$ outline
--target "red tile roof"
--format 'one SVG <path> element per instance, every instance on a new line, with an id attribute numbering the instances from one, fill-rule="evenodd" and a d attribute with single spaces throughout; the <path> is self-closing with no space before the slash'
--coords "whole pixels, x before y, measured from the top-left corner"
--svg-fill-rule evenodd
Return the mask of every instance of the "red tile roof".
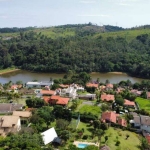
<path id="1" fill-rule="evenodd" d="M 89 87 L 93 87 L 98 88 L 99 84 L 93 83 L 87 83 L 86 86 Z"/>
<path id="2" fill-rule="evenodd" d="M 48 96 L 43 96 L 43 101 L 44 99 L 45 103 L 49 103 L 50 97 Z"/>
<path id="3" fill-rule="evenodd" d="M 113 88 L 113 84 L 109 84 L 111 83 L 105 85 L 107 86 L 105 87 L 109 88 Z"/>
<path id="4" fill-rule="evenodd" d="M 109 121 L 116 123 L 116 119 L 117 115 L 115 112 L 103 112 L 101 118 L 102 121 L 105 122 L 108 120 Z"/>
<path id="5" fill-rule="evenodd" d="M 51 90 L 42 90 L 39 92 L 43 95 L 54 95 L 55 93 L 55 91 Z"/>
<path id="6" fill-rule="evenodd" d="M 114 101 L 115 97 L 114 99 L 114 95 L 109 95 L 111 94 L 105 95 L 107 94 L 102 94 L 101 96 L 101 100 L 104 101 L 104 100 L 108 101 L 112 101 L 110 100 Z"/>
<path id="7" fill-rule="evenodd" d="M 135 106 L 135 103 L 126 99 L 125 100 L 124 105 L 133 106 Z"/>
<path id="8" fill-rule="evenodd" d="M 118 119 L 118 124 L 119 124 L 126 127 L 127 125 L 127 123 L 125 119 L 119 118 Z"/>
<path id="9" fill-rule="evenodd" d="M 68 88 L 70 86 L 68 85 L 60 84 L 58 85 L 62 88 Z"/>
<path id="10" fill-rule="evenodd" d="M 54 95 L 50 97 L 49 102 L 50 103 L 51 103 L 55 100 L 56 100 L 56 104 L 63 105 L 67 105 L 70 99 L 68 98 L 61 97 L 56 95 Z"/>
<path id="11" fill-rule="evenodd" d="M 148 135 L 144 137 L 147 139 L 148 143 L 150 143 L 150 136 Z"/>

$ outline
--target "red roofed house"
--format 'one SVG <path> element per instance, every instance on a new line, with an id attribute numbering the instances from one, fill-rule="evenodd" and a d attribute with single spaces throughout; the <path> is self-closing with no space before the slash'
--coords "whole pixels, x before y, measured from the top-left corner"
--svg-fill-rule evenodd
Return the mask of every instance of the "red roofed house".
<path id="1" fill-rule="evenodd" d="M 124 106 L 133 107 L 135 107 L 135 103 L 126 99 L 124 101 Z"/>
<path id="2" fill-rule="evenodd" d="M 55 104 L 59 105 L 63 105 L 63 106 L 67 105 L 70 99 L 71 98 L 64 98 L 57 95 L 52 95 L 54 96 L 51 96 L 48 102 L 53 105 Z"/>
<path id="3" fill-rule="evenodd" d="M 88 83 L 87 82 L 86 87 L 93 87 L 98 89 L 99 84 L 93 83 Z"/>
<path id="4" fill-rule="evenodd" d="M 121 126 L 125 126 L 126 128 L 127 124 L 127 123 L 125 119 L 119 118 L 118 117 L 117 123 L 121 125 Z"/>
<path id="5" fill-rule="evenodd" d="M 101 121 L 106 122 L 111 122 L 116 123 L 116 119 L 118 115 L 114 112 L 110 112 L 106 111 L 107 112 L 103 112 L 101 117 Z"/>
<path id="6" fill-rule="evenodd" d="M 56 91 L 50 90 L 41 90 L 40 93 L 42 96 L 51 96 L 56 94 Z"/>
<path id="7" fill-rule="evenodd" d="M 106 83 L 106 88 L 111 89 L 113 88 L 113 84 L 109 84 L 111 83 L 107 84 Z"/>
<path id="8" fill-rule="evenodd" d="M 107 122 L 105 123 L 110 122 L 117 123 L 123 126 L 127 126 L 127 123 L 125 119 L 119 118 L 119 114 L 117 114 L 114 112 L 110 112 L 106 111 L 108 112 L 103 112 L 101 117 L 101 121 L 103 122 Z"/>
<path id="9" fill-rule="evenodd" d="M 102 94 L 101 96 L 101 100 L 104 101 L 114 101 L 115 99 L 114 95 L 107 94 L 109 95 L 105 94 Z"/>

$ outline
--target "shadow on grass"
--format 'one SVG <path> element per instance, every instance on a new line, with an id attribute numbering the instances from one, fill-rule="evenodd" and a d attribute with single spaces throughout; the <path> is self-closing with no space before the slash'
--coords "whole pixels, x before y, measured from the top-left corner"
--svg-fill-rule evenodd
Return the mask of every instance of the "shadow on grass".
<path id="1" fill-rule="evenodd" d="M 94 130 L 94 128 L 88 128 L 86 129 L 90 132 L 93 132 Z"/>

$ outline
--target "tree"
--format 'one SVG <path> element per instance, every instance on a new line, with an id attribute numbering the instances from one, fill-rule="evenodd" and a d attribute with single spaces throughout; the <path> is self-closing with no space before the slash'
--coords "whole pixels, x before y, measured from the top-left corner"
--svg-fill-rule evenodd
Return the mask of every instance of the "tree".
<path id="1" fill-rule="evenodd" d="M 54 121 L 54 116 L 50 107 L 46 106 L 42 107 L 38 110 L 38 114 L 42 119 L 43 117 L 44 122 L 46 123 L 47 127 L 48 129 L 48 127 L 50 124 L 50 123 Z"/>
<path id="2" fill-rule="evenodd" d="M 124 100 L 121 95 L 117 95 L 115 98 L 115 101 L 118 105 L 123 106 L 124 104 Z"/>
<path id="3" fill-rule="evenodd" d="M 14 150 L 17 149 L 15 150 L 19 149 L 17 150 L 24 149 L 29 149 L 40 150 L 44 149 L 42 148 L 44 145 L 42 138 L 40 134 L 37 134 L 33 133 L 35 134 L 30 133 L 32 134 L 28 133 L 24 133 L 22 134 L 10 134 L 10 136 L 8 136 L 5 138 L 1 140 L 0 141 L 0 147 L 2 147 L 6 150 L 8 149 L 10 150 Z"/>
<path id="4" fill-rule="evenodd" d="M 100 120 L 94 120 L 93 123 L 94 129 L 100 129 L 101 125 L 101 124 Z"/>
<path id="5" fill-rule="evenodd" d="M 106 142 L 107 140 L 108 142 L 108 136 L 105 136 L 105 144 Z"/>
<path id="6" fill-rule="evenodd" d="M 141 137 L 140 140 L 140 146 L 141 150 L 150 150 L 150 146 L 148 142 L 145 138 Z"/>
<path id="7" fill-rule="evenodd" d="M 58 128 L 62 130 L 64 130 L 68 127 L 69 123 L 69 122 L 63 119 L 57 119 L 56 122 L 56 128 Z"/>
<path id="8" fill-rule="evenodd" d="M 104 112 L 108 110 L 109 108 L 110 107 L 106 104 L 101 104 L 101 110 Z"/>

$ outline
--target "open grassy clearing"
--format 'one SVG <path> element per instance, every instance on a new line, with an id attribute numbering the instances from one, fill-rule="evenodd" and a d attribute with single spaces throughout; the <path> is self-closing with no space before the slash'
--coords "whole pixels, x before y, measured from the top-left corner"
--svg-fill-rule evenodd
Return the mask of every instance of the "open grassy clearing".
<path id="1" fill-rule="evenodd" d="M 104 145 L 105 144 L 104 140 L 105 142 L 104 138 L 107 134 L 108 138 L 108 141 L 106 143 L 110 148 L 112 150 L 141 150 L 138 147 L 138 146 L 140 143 L 138 136 L 138 135 L 132 132 L 127 131 L 123 131 L 120 129 L 115 129 L 111 127 L 106 131 L 106 132 L 104 136 L 102 137 L 101 141 L 101 145 Z M 117 136 L 119 141 L 120 141 L 120 145 L 119 146 L 115 146 L 117 140 Z M 127 140 L 126 137 L 127 133 L 129 136 L 129 137 Z"/>
<path id="2" fill-rule="evenodd" d="M 143 109 L 149 112 L 150 112 L 150 100 L 138 97 L 134 100 L 139 104 L 140 109 Z"/>
<path id="3" fill-rule="evenodd" d="M 144 34 L 150 34 L 150 29 L 138 29 L 140 30 L 137 29 L 135 30 L 128 30 L 115 32 L 111 32 L 99 33 L 93 36 L 95 37 L 102 36 L 104 38 L 110 37 L 114 37 L 115 38 L 119 36 L 120 37 L 126 38 L 128 42 L 129 41 L 133 39 L 139 35 Z"/>
<path id="4" fill-rule="evenodd" d="M 101 112 L 101 111 L 100 107 L 92 105 L 86 105 L 82 104 L 78 109 L 77 112 L 78 110 L 81 114 L 86 113 L 90 113 L 94 115 L 99 116 Z"/>
<path id="5" fill-rule="evenodd" d="M 0 70 L 0 75 L 3 74 L 12 72 L 20 70 L 21 69 L 17 69 L 14 67 L 9 68 Z"/>

